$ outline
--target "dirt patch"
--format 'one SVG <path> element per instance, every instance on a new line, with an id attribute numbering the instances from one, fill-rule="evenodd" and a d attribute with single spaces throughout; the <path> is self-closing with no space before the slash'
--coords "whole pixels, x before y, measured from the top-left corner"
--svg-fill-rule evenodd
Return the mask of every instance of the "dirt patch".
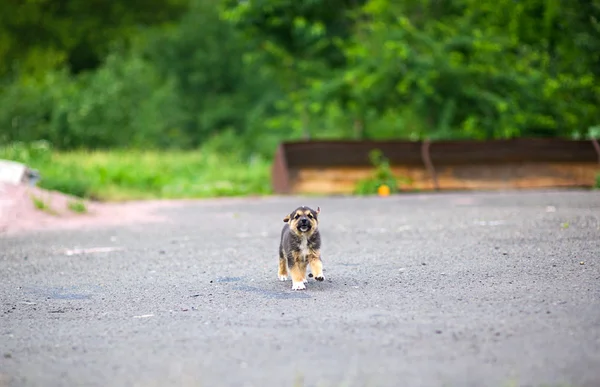
<path id="1" fill-rule="evenodd" d="M 11 235 L 29 231 L 44 230 L 68 229 L 128 224 L 135 223 L 161 222 L 168 221 L 167 217 L 157 214 L 157 209 L 179 205 L 173 201 L 143 201 L 119 203 L 102 203 L 82 200 L 78 198 L 55 191 L 49 191 L 36 187 L 0 183 L 0 235 Z"/>

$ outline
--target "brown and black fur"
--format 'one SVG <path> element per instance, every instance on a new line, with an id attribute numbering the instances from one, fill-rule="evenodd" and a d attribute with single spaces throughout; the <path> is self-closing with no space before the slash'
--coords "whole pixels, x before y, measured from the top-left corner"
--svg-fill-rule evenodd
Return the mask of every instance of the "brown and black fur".
<path id="1" fill-rule="evenodd" d="M 321 238 L 318 226 L 319 226 L 318 216 L 320 212 L 319 206 L 316 211 L 306 206 L 302 206 L 297 208 L 289 214 L 285 216 L 283 220 L 286 224 L 283 226 L 279 248 L 279 263 L 278 276 L 281 281 L 287 280 L 290 274 L 292 281 L 292 290 L 303 290 L 307 281 L 306 274 L 308 266 L 310 265 L 312 276 L 318 281 L 323 281 L 324 279 L 321 256 Z"/>

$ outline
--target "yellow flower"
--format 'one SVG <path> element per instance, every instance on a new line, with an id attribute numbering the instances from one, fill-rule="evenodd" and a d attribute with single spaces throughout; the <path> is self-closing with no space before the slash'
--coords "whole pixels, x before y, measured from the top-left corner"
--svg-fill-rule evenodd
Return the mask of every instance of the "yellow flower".
<path id="1" fill-rule="evenodd" d="M 378 195 L 381 196 L 389 196 L 390 192 L 390 187 L 384 184 L 378 187 Z"/>

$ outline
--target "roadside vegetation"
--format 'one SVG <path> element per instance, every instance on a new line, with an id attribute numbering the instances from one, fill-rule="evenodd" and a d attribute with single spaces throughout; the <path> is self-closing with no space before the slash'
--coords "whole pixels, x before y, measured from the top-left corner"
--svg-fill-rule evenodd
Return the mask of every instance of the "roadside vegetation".
<path id="1" fill-rule="evenodd" d="M 51 202 L 46 198 L 34 195 L 30 195 L 30 197 L 33 203 L 34 207 L 41 211 L 43 211 L 47 213 L 52 215 L 56 215 L 57 214 L 56 210 L 52 207 Z"/>
<path id="2" fill-rule="evenodd" d="M 48 1 L 8 2 L 4 15 L 20 15 L 18 19 L 0 18 L 0 157 L 24 161 L 18 150 L 46 143 L 50 149 L 44 157 L 25 160 L 42 173 L 41 186 L 85 197 L 109 200 L 152 197 L 196 197 L 269 193 L 269 164 L 279 141 L 303 139 L 390 139 L 423 140 L 537 137 L 590 138 L 600 123 L 600 2 L 544 0 L 457 0 L 452 2 L 372 0 L 258 1 L 216 0 L 117 0 L 94 5 L 74 0 L 65 0 L 60 8 Z M 375 171 L 377 181 L 391 179 L 382 159 Z M 357 192 L 373 192 L 378 184 L 368 180 L 357 186 Z"/>
<path id="3" fill-rule="evenodd" d="M 193 151 L 145 151 L 141 150 L 85 151 L 52 151 L 46 143 L 14 144 L 0 149 L 0 158 L 11 159 L 24 163 L 40 172 L 41 179 L 38 185 L 42 188 L 64 192 L 81 198 L 104 201 L 117 201 L 137 199 L 168 198 L 194 198 L 247 195 L 260 195 L 270 193 L 270 164 L 264 160 L 259 158 L 243 161 L 231 154 L 227 155 L 210 149 Z M 78 212 L 84 212 L 83 208 L 74 203 L 72 210 Z"/>

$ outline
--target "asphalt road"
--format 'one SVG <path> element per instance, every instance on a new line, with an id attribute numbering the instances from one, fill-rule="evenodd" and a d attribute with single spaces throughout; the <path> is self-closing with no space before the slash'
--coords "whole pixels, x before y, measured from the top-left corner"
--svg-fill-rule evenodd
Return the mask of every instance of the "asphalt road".
<path id="1" fill-rule="evenodd" d="M 384 198 L 280 198 L 194 202 L 163 210 L 170 222 L 107 229 L 47 232 L 0 239 L 0 386 L 499 386 L 600 386 L 600 192 L 529 192 L 413 195 Z M 300 204 L 320 206 L 325 282 L 309 281 L 306 291 L 291 291 L 291 283 L 277 280 L 277 246 L 283 216 Z M 109 247 L 123 250 L 68 255 L 63 249 Z"/>

